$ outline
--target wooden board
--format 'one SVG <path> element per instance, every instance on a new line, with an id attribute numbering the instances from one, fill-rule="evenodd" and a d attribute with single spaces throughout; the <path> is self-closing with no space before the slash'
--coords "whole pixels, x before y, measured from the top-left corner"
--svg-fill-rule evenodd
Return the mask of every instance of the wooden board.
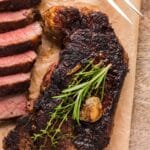
<path id="1" fill-rule="evenodd" d="M 87 2 L 94 4 L 99 7 L 102 11 L 109 15 L 110 21 L 115 30 L 115 31 L 119 38 L 126 51 L 128 52 L 129 58 L 129 67 L 130 71 L 127 76 L 123 87 L 120 99 L 116 113 L 115 118 L 114 125 L 115 123 L 112 133 L 110 144 L 107 149 L 108 150 L 128 150 L 129 148 L 130 127 L 131 123 L 131 118 L 133 99 L 134 92 L 135 76 L 136 63 L 137 51 L 138 30 L 139 24 L 139 17 L 121 1 L 120 0 L 116 0 L 116 1 L 125 11 L 132 21 L 133 25 L 130 24 L 125 20 L 107 3 L 106 4 L 106 0 L 84 0 Z M 12 129 L 14 125 L 9 123 L 5 123 L 1 124 L 0 122 L 0 150 L 4 150 L 2 148 L 2 141 L 3 137 L 7 135 L 8 131 Z M 134 0 L 133 2 L 134 2 L 139 9 L 140 6 L 140 0 Z M 43 4 L 44 2 L 46 0 L 43 0 Z M 79 0 L 83 2 L 85 1 L 81 0 Z"/>

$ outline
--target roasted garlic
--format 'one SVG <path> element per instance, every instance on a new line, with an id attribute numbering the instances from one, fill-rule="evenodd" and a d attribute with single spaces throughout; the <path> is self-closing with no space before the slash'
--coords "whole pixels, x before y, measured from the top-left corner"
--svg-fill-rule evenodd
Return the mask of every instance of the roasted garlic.
<path id="1" fill-rule="evenodd" d="M 103 113 L 102 104 L 100 100 L 100 98 L 93 96 L 91 97 L 90 97 L 85 100 L 85 104 L 83 104 L 83 106 L 80 112 L 80 120 L 87 122 L 94 122 L 98 121 L 101 117 Z"/>

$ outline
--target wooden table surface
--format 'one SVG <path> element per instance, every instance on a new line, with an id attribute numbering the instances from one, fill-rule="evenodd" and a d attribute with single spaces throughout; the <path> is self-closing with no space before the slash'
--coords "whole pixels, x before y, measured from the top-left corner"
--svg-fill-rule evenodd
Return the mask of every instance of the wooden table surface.
<path id="1" fill-rule="evenodd" d="M 138 50 L 137 66 L 136 77 L 135 95 L 134 98 L 134 105 L 132 119 L 131 133 L 130 144 L 130 150 L 150 150 L 150 0 L 142 0 L 142 13 L 144 14 L 144 18 L 141 18 L 140 25 L 140 32 Z"/>

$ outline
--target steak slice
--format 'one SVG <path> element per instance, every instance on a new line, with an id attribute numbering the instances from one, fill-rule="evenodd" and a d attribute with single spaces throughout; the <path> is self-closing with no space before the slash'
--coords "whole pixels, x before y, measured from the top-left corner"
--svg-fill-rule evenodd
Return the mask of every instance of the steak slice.
<path id="1" fill-rule="evenodd" d="M 26 108 L 26 101 L 27 103 L 26 95 L 24 94 L 20 94 L 18 95 L 12 95 L 4 97 L 0 97 L 0 120 L 3 120 L 12 118 L 21 116 L 26 114 L 27 113 Z"/>
<path id="2" fill-rule="evenodd" d="M 7 32 L 11 30 L 13 30 L 19 28 L 25 27 L 25 26 L 30 24 L 36 20 L 38 20 L 40 17 L 39 12 L 35 9 L 26 9 L 22 10 L 14 12 L 4 12 L 0 13 L 0 33 Z"/>
<path id="3" fill-rule="evenodd" d="M 0 11 L 11 11 L 14 10 L 12 11 L 17 10 L 28 8 L 34 7 L 35 5 L 39 4 L 41 0 L 0 0 Z"/>
<path id="4" fill-rule="evenodd" d="M 1 77 L 0 78 L 0 96 L 3 96 L 11 94 L 23 92 L 28 89 L 28 88 L 30 84 L 30 73 L 21 73 L 13 75 L 12 75 Z"/>
<path id="5" fill-rule="evenodd" d="M 37 56 L 37 54 L 33 51 L 30 50 L 30 51 L 25 52 L 21 54 L 4 57 L 1 57 L 0 60 L 0 76 L 8 75 L 12 74 L 21 73 L 29 72 L 30 71 Z"/>
<path id="6" fill-rule="evenodd" d="M 39 44 L 41 43 L 41 39 L 42 29 L 39 23 L 37 22 L 34 23 L 23 28 L 8 32 L 0 34 L 0 56 L 6 56 L 15 54 L 20 53 L 21 53 L 30 49 L 36 49 Z"/>
<path id="7" fill-rule="evenodd" d="M 49 10 L 50 14 L 48 18 L 50 22 L 46 22 L 49 28 L 53 34 L 60 33 L 62 35 L 63 47 L 62 51 L 60 54 L 60 59 L 59 63 L 53 72 L 50 80 L 50 84 L 48 88 L 44 91 L 43 95 L 39 98 L 37 103 L 34 108 L 34 111 L 27 116 L 18 120 L 17 124 L 14 130 L 12 130 L 4 140 L 4 150 L 20 150 L 24 149 L 33 150 L 40 150 L 38 149 L 51 150 L 53 149 L 58 150 L 103 150 L 108 144 L 110 139 L 111 131 L 113 124 L 113 119 L 116 106 L 118 102 L 121 89 L 124 79 L 128 70 L 127 60 L 125 56 L 125 52 L 118 39 L 114 31 L 109 23 L 106 15 L 100 12 L 88 10 L 82 11 L 72 7 L 67 7 L 55 6 Z M 113 64 L 107 75 L 105 85 L 105 89 L 104 98 L 102 103 L 104 111 L 102 116 L 97 122 L 91 123 L 80 122 L 80 127 L 73 119 L 72 121 L 70 113 L 70 118 L 64 125 L 62 129 L 62 133 L 65 133 L 62 139 L 58 143 L 55 148 L 51 144 L 51 140 L 50 135 L 43 135 L 42 138 L 38 138 L 35 142 L 32 137 L 34 133 L 38 133 L 45 128 L 50 121 L 50 115 L 53 111 L 56 106 L 62 102 L 58 99 L 54 99 L 53 96 L 59 95 L 63 89 L 65 89 L 69 84 L 73 76 L 68 76 L 68 72 L 74 68 L 77 64 L 81 64 L 81 68 L 85 65 L 87 61 L 95 58 L 98 62 L 102 61 L 104 65 Z M 65 129 L 68 130 L 64 132 Z M 66 136 L 71 134 L 71 136 Z"/>

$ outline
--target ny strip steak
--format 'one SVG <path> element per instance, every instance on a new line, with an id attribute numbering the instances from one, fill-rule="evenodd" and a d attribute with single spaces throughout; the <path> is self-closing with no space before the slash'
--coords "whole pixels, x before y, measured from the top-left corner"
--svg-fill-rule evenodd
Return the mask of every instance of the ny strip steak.
<path id="1" fill-rule="evenodd" d="M 26 106 L 27 100 L 26 95 L 24 94 L 20 94 L 16 95 L 12 95 L 3 97 L 0 97 L 0 120 L 4 120 L 9 119 L 15 117 L 17 117 L 27 114 Z"/>
<path id="2" fill-rule="evenodd" d="M 26 91 L 28 88 L 30 84 L 30 73 L 20 73 L 18 74 L 12 75 L 1 77 L 0 78 L 0 96 L 5 96 L 16 93 L 20 93 Z"/>
<path id="3" fill-rule="evenodd" d="M 0 13 L 0 33 L 7 32 L 11 30 L 15 30 L 16 29 L 25 27 L 25 26 L 30 24 L 37 20 L 39 20 L 40 16 L 38 11 L 35 9 L 25 9 L 21 10 L 13 12 L 4 12 Z"/>
<path id="4" fill-rule="evenodd" d="M 36 55 L 35 51 L 30 50 L 30 51 L 25 52 L 21 54 L 4 57 L 1 57 L 0 60 L 0 76 L 10 75 L 12 74 L 21 73 L 25 73 L 30 71 L 34 63 L 37 56 L 37 53 Z"/>
<path id="5" fill-rule="evenodd" d="M 98 11 L 94 11 L 87 9 L 83 9 L 79 10 L 76 8 L 70 7 L 66 7 L 56 6 L 49 9 L 46 16 L 46 24 L 50 30 L 49 33 L 61 37 L 62 45 L 62 51 L 60 55 L 60 59 L 59 63 L 52 74 L 49 87 L 44 91 L 43 95 L 39 98 L 37 103 L 34 108 L 34 111 L 30 114 L 18 120 L 17 124 L 14 130 L 12 130 L 4 140 L 4 150 L 21 150 L 25 149 L 30 150 L 39 150 L 42 145 L 42 150 L 102 150 L 108 145 L 110 138 L 111 131 L 113 126 L 113 118 L 117 103 L 118 102 L 121 89 L 125 76 L 128 70 L 127 58 L 124 50 L 114 32 L 114 31 L 109 23 L 106 15 Z M 91 59 L 94 59 L 98 61 L 103 61 L 104 65 L 113 64 L 107 75 L 105 87 L 105 91 L 104 98 L 102 103 L 104 110 L 102 117 L 95 123 L 89 123 L 81 122 L 80 126 L 70 118 L 64 125 L 62 129 L 62 133 L 69 134 L 73 135 L 69 137 L 64 137 L 58 142 L 57 147 L 53 147 L 48 136 L 45 136 L 35 141 L 34 142 L 32 137 L 34 133 L 39 133 L 41 129 L 44 129 L 50 116 L 49 115 L 59 103 L 61 101 L 51 98 L 54 96 L 60 94 L 63 89 L 67 87 L 72 77 L 66 74 L 79 63 L 84 66 L 86 62 Z"/>
<path id="6" fill-rule="evenodd" d="M 20 53 L 24 52 L 30 49 L 36 49 L 39 45 L 41 43 L 41 39 L 42 29 L 39 23 L 37 22 L 35 22 L 23 28 L 22 28 L 12 31 L 0 34 L 0 57 L 2 56 L 6 56 Z"/>
<path id="7" fill-rule="evenodd" d="M 40 3 L 41 0 L 0 0 L 0 11 L 14 11 L 22 9 L 29 8 L 33 7 Z"/>

